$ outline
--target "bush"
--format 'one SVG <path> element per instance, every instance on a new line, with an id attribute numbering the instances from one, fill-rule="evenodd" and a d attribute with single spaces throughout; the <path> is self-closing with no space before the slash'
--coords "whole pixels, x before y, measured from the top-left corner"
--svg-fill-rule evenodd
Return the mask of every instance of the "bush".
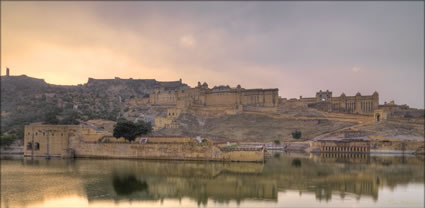
<path id="1" fill-rule="evenodd" d="M 59 120 L 59 124 L 68 125 L 78 125 L 80 122 L 77 120 L 80 119 L 80 115 L 77 112 L 73 111 L 68 111 L 66 112 L 65 113 L 64 117 L 60 122 Z"/>
<path id="2" fill-rule="evenodd" d="M 301 131 L 296 130 L 292 132 L 292 137 L 295 139 L 300 139 L 302 134 L 301 135 Z"/>
<path id="3" fill-rule="evenodd" d="M 0 136 L 0 145 L 1 147 L 5 147 L 9 146 L 17 139 L 16 135 L 12 135 L 14 134 L 10 135 L 4 135 Z"/>
<path id="4" fill-rule="evenodd" d="M 52 112 L 49 112 L 45 115 L 44 124 L 58 124 L 59 122 L 59 121 L 56 116 L 57 114 L 58 113 L 54 111 L 50 111 Z"/>
<path id="5" fill-rule="evenodd" d="M 280 140 L 274 140 L 274 144 L 279 145 L 280 144 Z"/>
<path id="6" fill-rule="evenodd" d="M 152 131 L 152 127 L 150 123 L 147 123 L 143 121 L 140 121 L 136 123 L 123 119 L 118 121 L 116 125 L 114 126 L 113 135 L 116 138 L 124 137 L 126 140 L 130 141 L 134 141 L 136 137 L 150 133 Z"/>

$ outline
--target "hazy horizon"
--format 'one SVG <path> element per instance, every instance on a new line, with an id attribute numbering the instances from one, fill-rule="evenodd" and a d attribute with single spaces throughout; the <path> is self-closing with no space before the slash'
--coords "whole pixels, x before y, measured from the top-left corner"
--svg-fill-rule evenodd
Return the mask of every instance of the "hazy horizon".
<path id="1" fill-rule="evenodd" d="M 179 79 L 193 87 L 199 81 L 208 83 L 210 87 L 217 85 L 229 85 L 233 87 L 240 83 L 244 88 L 279 88 L 279 95 L 284 98 L 313 97 L 318 90 L 331 90 L 336 97 L 343 92 L 347 95 L 353 95 L 358 92 L 367 96 L 378 90 L 381 104 L 394 99 L 397 104 L 407 104 L 412 107 L 424 108 L 424 2 L 37 2 L 26 2 L 1 2 L 1 62 L 2 76 L 7 66 L 11 71 L 11 75 L 25 74 L 31 77 L 40 78 L 51 84 L 74 85 L 86 83 L 89 77 L 99 79 L 127 78 L 140 79 L 155 79 L 159 81 L 174 81 Z"/>

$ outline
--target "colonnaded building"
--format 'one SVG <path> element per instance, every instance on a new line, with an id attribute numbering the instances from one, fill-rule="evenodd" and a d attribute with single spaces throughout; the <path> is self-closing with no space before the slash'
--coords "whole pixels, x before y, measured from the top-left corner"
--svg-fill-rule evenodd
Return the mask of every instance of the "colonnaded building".
<path id="1" fill-rule="evenodd" d="M 353 113 L 362 114 L 373 115 L 374 111 L 378 109 L 379 103 L 379 96 L 376 91 L 371 95 L 362 95 L 358 92 L 355 96 L 346 96 L 344 92 L 338 97 L 333 97 L 332 92 L 328 90 L 324 91 L 320 90 L 321 91 L 317 92 L 315 97 L 307 98 L 300 97 L 300 102 L 307 104 L 308 107 L 316 108 L 320 110 L 331 112 Z"/>

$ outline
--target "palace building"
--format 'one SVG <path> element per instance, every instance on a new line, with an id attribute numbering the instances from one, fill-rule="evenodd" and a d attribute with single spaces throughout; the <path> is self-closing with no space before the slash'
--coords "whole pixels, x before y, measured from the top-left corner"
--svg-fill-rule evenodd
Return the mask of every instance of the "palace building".
<path id="1" fill-rule="evenodd" d="M 343 93 L 338 97 L 333 97 L 332 92 L 328 90 L 324 91 L 320 90 L 321 91 L 317 92 L 315 97 L 309 98 L 304 98 L 300 97 L 299 101 L 305 104 L 309 107 L 318 109 L 324 111 L 330 112 L 353 113 L 360 114 L 373 115 L 375 110 L 377 110 L 379 106 L 379 96 L 376 91 L 371 95 L 362 95 L 358 92 L 355 96 L 347 96 Z"/>

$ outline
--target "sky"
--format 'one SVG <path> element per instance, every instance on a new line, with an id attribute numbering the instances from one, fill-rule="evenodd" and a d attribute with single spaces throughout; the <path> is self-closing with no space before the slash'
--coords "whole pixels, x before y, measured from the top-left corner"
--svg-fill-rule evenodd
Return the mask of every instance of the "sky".
<path id="1" fill-rule="evenodd" d="M 68 85 L 85 84 L 89 78 L 112 78 L 155 79 L 161 81 L 181 80 L 193 87 L 199 81 L 208 83 L 210 87 L 217 85 L 229 85 L 233 87 L 239 84 L 245 88 L 279 88 L 279 95 L 286 98 L 313 97 L 318 90 L 331 90 L 336 97 L 343 92 L 348 96 L 360 92 L 363 96 L 378 91 L 381 102 L 393 100 L 398 104 L 407 104 L 412 107 L 424 108 L 424 2 L 295 2 L 291 1 L 271 2 L 220 2 L 216 1 L 202 2 L 185 1 L 171 2 L 108 2 L 104 1 L 84 2 L 79 1 L 49 2 L 28 1 L 24 2 L 1 2 L 1 69 L 4 76 L 6 67 L 10 68 L 11 75 L 25 75 L 45 79 L 47 83 Z"/>

